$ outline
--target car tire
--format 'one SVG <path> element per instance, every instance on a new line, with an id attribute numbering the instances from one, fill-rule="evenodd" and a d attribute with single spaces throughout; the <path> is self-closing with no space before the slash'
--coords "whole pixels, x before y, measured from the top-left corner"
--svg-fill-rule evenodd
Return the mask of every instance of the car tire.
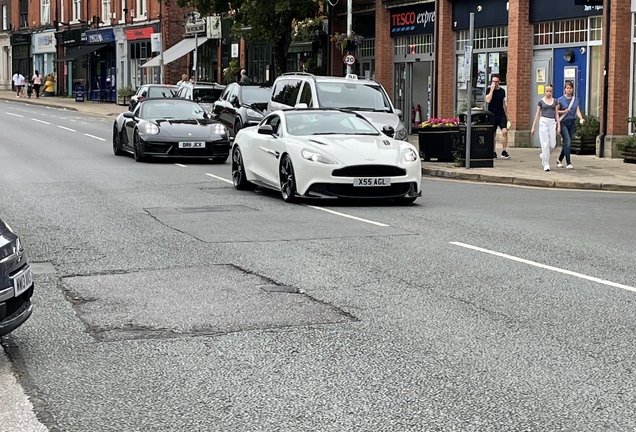
<path id="1" fill-rule="evenodd" d="M 124 154 L 124 152 L 122 148 L 121 136 L 119 132 L 116 123 L 113 127 L 113 152 L 116 156 L 120 156 Z"/>
<path id="2" fill-rule="evenodd" d="M 251 182 L 247 181 L 246 177 L 245 168 L 241 152 L 239 147 L 235 146 L 232 152 L 232 179 L 234 187 L 238 190 L 253 190 L 257 188 L 257 186 Z"/>
<path id="3" fill-rule="evenodd" d="M 234 125 L 234 136 L 235 138 L 237 134 L 243 127 L 242 122 L 240 118 L 237 118 Z"/>
<path id="4" fill-rule="evenodd" d="M 212 159 L 212 163 L 215 164 L 224 164 L 227 160 L 230 157 L 228 156 L 225 157 L 215 158 Z"/>
<path id="5" fill-rule="evenodd" d="M 145 162 L 147 159 L 143 154 L 140 148 L 140 139 L 138 134 L 136 130 L 134 133 L 133 140 L 133 155 L 136 162 Z"/>
<path id="6" fill-rule="evenodd" d="M 283 200 L 288 203 L 293 203 L 298 201 L 296 183 L 293 165 L 290 156 L 286 154 L 282 159 L 279 168 L 280 189 Z"/>

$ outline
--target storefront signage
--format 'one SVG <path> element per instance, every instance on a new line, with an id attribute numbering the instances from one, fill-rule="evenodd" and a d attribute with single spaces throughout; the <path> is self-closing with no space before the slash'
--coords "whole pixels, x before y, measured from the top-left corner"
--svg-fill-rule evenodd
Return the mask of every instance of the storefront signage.
<path id="1" fill-rule="evenodd" d="M 126 37 L 129 41 L 133 40 L 146 39 L 150 39 L 154 31 L 154 27 L 145 27 L 141 28 L 138 28 L 126 30 Z"/>
<path id="2" fill-rule="evenodd" d="M 78 29 L 68 30 L 57 34 L 58 39 L 58 43 L 64 46 L 78 46 L 84 44 L 87 40 L 85 31 Z"/>
<path id="3" fill-rule="evenodd" d="M 86 32 L 87 42 L 88 44 L 105 43 L 115 42 L 115 37 L 114 33 L 112 29 L 103 29 L 105 30 L 89 31 Z"/>
<path id="4" fill-rule="evenodd" d="M 31 37 L 29 34 L 21 33 L 12 33 L 10 37 L 10 41 L 11 45 L 19 45 L 30 44 L 31 42 Z"/>
<path id="5" fill-rule="evenodd" d="M 508 10 L 509 4 L 508 0 L 468 0 L 464 1 L 454 1 L 452 4 L 452 13 L 453 31 L 469 29 L 470 13 L 474 13 L 474 28 L 504 26 L 508 25 Z M 548 8 L 553 12 L 555 0 L 548 0 L 552 3 Z"/>
<path id="6" fill-rule="evenodd" d="M 579 5 L 572 2 L 566 2 L 557 8 L 554 7 L 554 0 L 530 0 L 529 17 L 530 22 L 554 21 L 558 20 L 578 18 L 592 16 L 598 16 L 603 14 L 603 8 L 591 2 Z"/>
<path id="7" fill-rule="evenodd" d="M 54 30 L 45 32 L 35 33 L 32 36 L 33 54 L 54 53 L 56 52 L 56 42 Z"/>
<path id="8" fill-rule="evenodd" d="M 393 9 L 391 9 L 390 22 L 390 31 L 391 37 L 420 34 L 433 33 L 434 29 L 434 24 L 436 16 L 434 6 L 435 8 L 435 2 L 415 5 Z"/>

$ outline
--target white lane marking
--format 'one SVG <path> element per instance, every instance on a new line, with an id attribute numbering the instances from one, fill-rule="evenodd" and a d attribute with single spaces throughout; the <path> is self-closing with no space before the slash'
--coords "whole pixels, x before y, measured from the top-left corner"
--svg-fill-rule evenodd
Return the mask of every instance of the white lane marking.
<path id="1" fill-rule="evenodd" d="M 580 278 L 586 280 L 599 283 L 605 285 L 630 291 L 636 292 L 636 287 L 626 285 L 598 278 L 567 270 L 547 265 L 513 256 L 466 244 L 459 242 L 450 242 L 450 244 L 466 248 L 485 253 L 530 265 L 552 271 Z"/>
<path id="2" fill-rule="evenodd" d="M 89 134 L 83 134 L 88 137 L 89 137 L 102 141 L 106 141 L 105 139 Z"/>
<path id="3" fill-rule="evenodd" d="M 175 165 L 183 168 L 187 168 L 187 165 L 184 165 L 179 163 L 175 163 Z"/>
<path id="4" fill-rule="evenodd" d="M 59 128 L 73 132 L 76 132 L 76 130 L 62 126 L 58 125 L 58 129 Z"/>
<path id="5" fill-rule="evenodd" d="M 8 115 L 9 115 L 17 117 L 24 117 L 21 115 L 8 112 L 5 113 Z"/>
<path id="6" fill-rule="evenodd" d="M 86 125 L 89 123 L 83 122 L 81 122 L 82 124 Z"/>
<path id="7" fill-rule="evenodd" d="M 37 119 L 33 118 L 31 120 L 35 121 L 36 122 L 43 123 L 41 124 L 46 124 L 50 125 L 51 123 Z"/>
<path id="8" fill-rule="evenodd" d="M 219 176 L 217 176 L 213 174 L 209 173 L 206 173 L 204 174 L 213 178 L 217 179 L 230 184 L 234 184 L 233 183 L 232 181 Z"/>
<path id="9" fill-rule="evenodd" d="M 351 219 L 367 223 L 378 226 L 385 227 L 389 227 L 390 225 L 361 218 L 343 213 L 324 208 L 310 205 L 306 206 L 317 210 L 319 210 L 324 211 L 332 214 Z"/>

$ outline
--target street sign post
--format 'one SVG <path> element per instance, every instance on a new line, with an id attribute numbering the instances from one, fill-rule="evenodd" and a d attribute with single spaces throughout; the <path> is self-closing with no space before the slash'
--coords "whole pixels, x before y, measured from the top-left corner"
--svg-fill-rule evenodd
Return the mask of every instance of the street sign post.
<path id="1" fill-rule="evenodd" d="M 185 29 L 186 34 L 193 34 L 204 33 L 206 30 L 206 24 L 205 20 L 201 19 L 197 19 L 195 22 L 186 24 Z"/>

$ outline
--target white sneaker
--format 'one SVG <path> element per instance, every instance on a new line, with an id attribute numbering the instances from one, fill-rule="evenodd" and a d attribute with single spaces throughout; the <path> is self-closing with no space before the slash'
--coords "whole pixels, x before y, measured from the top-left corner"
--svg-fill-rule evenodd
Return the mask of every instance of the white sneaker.
<path id="1" fill-rule="evenodd" d="M 551 166 L 547 165 L 544 167 L 544 171 L 550 171 L 550 167 Z"/>
<path id="2" fill-rule="evenodd" d="M 567 169 L 573 169 L 573 168 L 572 164 L 568 164 L 566 168 Z"/>
<path id="3" fill-rule="evenodd" d="M 564 167 L 563 163 L 559 161 L 557 164 L 558 169 L 559 168 L 563 168 Z"/>

